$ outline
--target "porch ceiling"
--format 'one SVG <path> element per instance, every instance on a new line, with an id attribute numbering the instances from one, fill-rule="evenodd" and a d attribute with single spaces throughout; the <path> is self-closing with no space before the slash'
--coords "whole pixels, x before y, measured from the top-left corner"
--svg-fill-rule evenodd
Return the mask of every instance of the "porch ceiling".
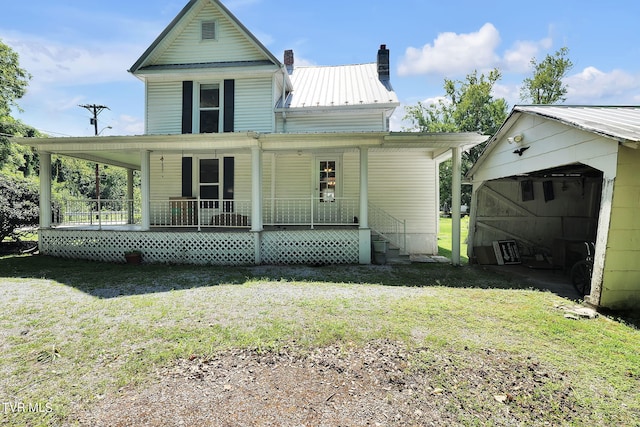
<path id="1" fill-rule="evenodd" d="M 248 151 L 253 147 L 260 147 L 265 152 L 288 151 L 324 151 L 349 150 L 364 148 L 398 151 L 418 150 L 432 153 L 432 158 L 438 158 L 455 146 L 466 150 L 484 141 L 489 137 L 475 133 L 424 133 L 402 132 L 351 132 L 287 134 L 248 132 L 238 132 L 219 134 L 193 134 L 125 136 L 39 138 L 15 138 L 16 143 L 42 151 L 132 169 L 140 169 L 142 152 L 147 151 L 202 153 L 211 151 L 226 152 L 237 152 Z"/>

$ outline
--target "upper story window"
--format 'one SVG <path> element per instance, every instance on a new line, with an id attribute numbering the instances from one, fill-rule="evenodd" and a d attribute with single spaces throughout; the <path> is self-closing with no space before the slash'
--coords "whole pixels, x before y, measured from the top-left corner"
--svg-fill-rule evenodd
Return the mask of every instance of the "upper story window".
<path id="1" fill-rule="evenodd" d="M 216 22 L 214 21 L 204 21 L 201 25 L 201 40 L 216 40 Z"/>
<path id="2" fill-rule="evenodd" d="M 220 84 L 200 84 L 199 105 L 199 133 L 219 133 L 220 115 Z"/>

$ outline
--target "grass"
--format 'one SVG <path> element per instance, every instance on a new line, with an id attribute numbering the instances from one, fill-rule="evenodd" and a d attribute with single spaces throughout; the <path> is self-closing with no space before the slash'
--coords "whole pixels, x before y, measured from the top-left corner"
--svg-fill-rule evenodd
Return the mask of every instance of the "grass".
<path id="1" fill-rule="evenodd" d="M 551 293 L 533 290 L 513 279 L 501 278 L 468 266 L 454 268 L 447 265 L 417 264 L 399 266 L 259 267 L 132 266 L 25 256 L 0 258 L 0 294 L 3 306 L 0 317 L 0 402 L 38 403 L 51 412 L 0 413 L 2 425 L 53 425 L 64 422 L 69 413 L 85 408 L 124 385 L 142 385 L 151 379 L 156 369 L 195 354 L 208 357 L 230 348 L 250 348 L 265 352 L 292 346 L 303 352 L 321 346 L 336 344 L 360 346 L 377 338 L 403 342 L 410 348 L 429 348 L 430 354 L 447 355 L 462 369 L 473 369 L 467 355 L 483 356 L 488 350 L 506 353 L 512 359 L 535 360 L 564 376 L 581 411 L 572 417 L 574 425 L 637 425 L 640 421 L 640 372 L 639 331 L 634 327 L 602 317 L 586 321 L 567 320 L 555 306 L 572 303 Z M 557 426 L 559 413 L 551 414 L 544 421 Z M 475 405 L 470 393 L 469 407 Z"/>
<path id="2" fill-rule="evenodd" d="M 438 254 L 450 258 L 452 250 L 452 218 L 440 217 L 440 228 L 438 236 Z M 469 220 L 469 216 L 466 216 L 461 219 L 461 242 L 460 246 L 461 262 L 464 264 L 468 262 L 467 251 L 467 241 Z"/>

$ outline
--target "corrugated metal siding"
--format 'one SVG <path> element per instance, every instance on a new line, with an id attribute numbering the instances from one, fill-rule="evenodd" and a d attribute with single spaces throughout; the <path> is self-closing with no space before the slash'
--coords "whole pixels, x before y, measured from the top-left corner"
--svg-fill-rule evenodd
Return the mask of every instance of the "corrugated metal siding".
<path id="1" fill-rule="evenodd" d="M 370 202 L 400 220 L 406 220 L 408 233 L 436 233 L 437 227 L 435 214 L 437 208 L 435 197 L 436 191 L 434 178 L 435 162 L 429 158 L 428 153 L 412 152 L 390 152 L 369 150 L 369 198 Z"/>
<path id="2" fill-rule="evenodd" d="M 600 305 L 611 308 L 620 308 L 625 309 L 633 307 L 637 308 L 640 303 L 640 269 L 637 262 L 640 257 L 640 221 L 636 218 L 640 207 L 640 183 L 638 179 L 638 165 L 640 165 L 640 151 L 621 146 L 613 196 L 611 218 L 605 260 L 602 291 Z"/>
<path id="3" fill-rule="evenodd" d="M 248 79 L 240 79 L 236 80 L 235 105 L 235 131 L 246 131 L 273 132 L 273 122 L 272 80 L 269 76 L 264 78 Z"/>
<path id="4" fill-rule="evenodd" d="M 181 134 L 182 106 L 182 82 L 148 82 L 146 87 L 147 95 L 147 107 L 146 112 L 147 116 L 146 131 L 147 134 Z"/>
<path id="5" fill-rule="evenodd" d="M 340 114 L 331 113 L 300 115 L 289 115 L 286 122 L 286 133 L 292 133 L 315 132 L 348 132 L 385 131 L 384 126 L 384 120 L 381 112 L 368 113 L 364 112 L 352 113 L 354 112 L 344 112 Z M 277 128 L 280 133 L 283 129 L 282 114 L 277 114 Z"/>
<path id="6" fill-rule="evenodd" d="M 207 5 L 195 14 L 189 14 L 193 17 L 183 31 L 158 58 L 154 58 L 152 63 L 156 65 L 167 64 L 180 64 L 214 62 L 260 60 L 267 59 L 265 55 L 249 41 L 245 34 L 241 32 L 225 18 L 211 2 L 202 2 Z M 215 20 L 217 24 L 217 40 L 202 42 L 201 37 L 201 22 Z"/>

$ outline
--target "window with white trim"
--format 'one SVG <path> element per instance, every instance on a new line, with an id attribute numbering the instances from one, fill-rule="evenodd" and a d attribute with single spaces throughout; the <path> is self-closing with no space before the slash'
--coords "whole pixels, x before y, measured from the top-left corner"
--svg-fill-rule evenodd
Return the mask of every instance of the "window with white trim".
<path id="1" fill-rule="evenodd" d="M 199 119 L 198 125 L 199 133 L 218 133 L 220 128 L 220 94 L 221 96 L 220 84 L 199 84 L 199 103 L 198 107 L 199 111 L 198 119 Z"/>

